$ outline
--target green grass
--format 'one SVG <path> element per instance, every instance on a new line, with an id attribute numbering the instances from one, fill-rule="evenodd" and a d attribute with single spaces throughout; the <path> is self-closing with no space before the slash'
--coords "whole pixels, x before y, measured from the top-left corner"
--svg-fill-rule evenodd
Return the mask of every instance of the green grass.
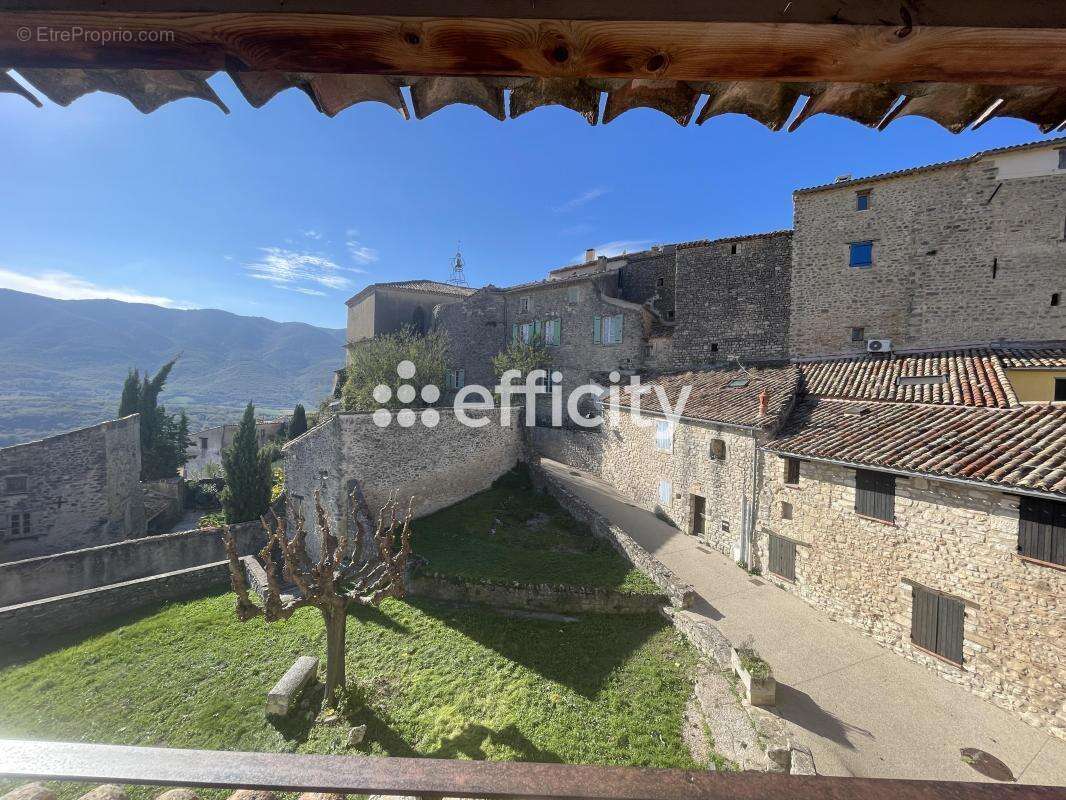
<path id="1" fill-rule="evenodd" d="M 299 654 L 324 654 L 323 624 L 316 609 L 302 609 L 288 622 L 235 621 L 232 594 L 169 605 L 153 613 L 125 618 L 52 644 L 52 649 L 0 667 L 0 736 L 231 750 L 370 754 L 697 768 L 681 739 L 683 709 L 691 693 L 695 655 L 690 646 L 656 616 L 589 615 L 571 623 L 503 616 L 481 608 L 454 608 L 427 602 L 386 601 L 380 609 L 357 609 L 348 623 L 349 710 L 342 725 L 314 723 L 318 702 L 286 722 L 268 721 L 263 712 L 265 694 Z M 349 726 L 368 724 L 367 738 L 357 749 L 344 748 Z M 130 788 L 134 800 L 151 796 L 149 788 Z"/>
<path id="2" fill-rule="evenodd" d="M 512 479 L 418 521 L 414 525 L 413 547 L 416 554 L 426 559 L 428 571 L 467 578 L 608 588 L 634 593 L 657 593 L 661 590 L 644 574 L 634 569 L 607 543 L 595 537 L 586 525 L 575 520 L 549 495 L 538 493 L 519 479 Z"/>

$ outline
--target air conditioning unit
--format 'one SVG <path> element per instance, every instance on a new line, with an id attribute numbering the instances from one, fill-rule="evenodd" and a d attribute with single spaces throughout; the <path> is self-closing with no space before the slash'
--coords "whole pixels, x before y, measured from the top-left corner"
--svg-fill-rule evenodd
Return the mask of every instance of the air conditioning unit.
<path id="1" fill-rule="evenodd" d="M 868 352 L 890 352 L 892 349 L 892 344 L 891 340 L 885 339 L 871 339 L 866 341 L 866 348 Z"/>

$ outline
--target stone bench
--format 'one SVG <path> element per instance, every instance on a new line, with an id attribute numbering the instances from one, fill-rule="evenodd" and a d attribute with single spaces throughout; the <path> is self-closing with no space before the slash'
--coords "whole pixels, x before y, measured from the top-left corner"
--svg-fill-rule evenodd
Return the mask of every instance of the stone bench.
<path id="1" fill-rule="evenodd" d="M 292 665 L 270 691 L 267 696 L 266 707 L 266 714 L 272 715 L 287 716 L 290 711 L 296 697 L 304 686 L 315 679 L 317 675 L 318 659 L 310 656 L 302 656 Z"/>

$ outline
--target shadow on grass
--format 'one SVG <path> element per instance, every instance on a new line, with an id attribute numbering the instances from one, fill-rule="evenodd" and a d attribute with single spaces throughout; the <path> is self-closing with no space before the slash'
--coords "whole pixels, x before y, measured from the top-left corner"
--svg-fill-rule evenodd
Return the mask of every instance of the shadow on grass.
<path id="1" fill-rule="evenodd" d="M 151 603 L 140 608 L 112 616 L 105 617 L 98 621 L 66 632 L 45 634 L 23 644 L 0 650 L 0 668 L 30 661 L 40 657 L 81 643 L 95 636 L 108 633 L 132 625 L 156 614 L 171 606 L 223 596 L 229 592 L 229 588 L 220 587 L 215 590 L 207 591 L 176 600 Z"/>
<path id="2" fill-rule="evenodd" d="M 513 617 L 500 614 L 490 607 L 446 605 L 416 598 L 407 601 L 426 615 L 437 619 L 481 645 L 545 678 L 564 685 L 586 698 L 594 699 L 608 677 L 651 637 L 668 625 L 656 615 L 584 615 L 575 623 L 562 624 L 557 621 Z"/>

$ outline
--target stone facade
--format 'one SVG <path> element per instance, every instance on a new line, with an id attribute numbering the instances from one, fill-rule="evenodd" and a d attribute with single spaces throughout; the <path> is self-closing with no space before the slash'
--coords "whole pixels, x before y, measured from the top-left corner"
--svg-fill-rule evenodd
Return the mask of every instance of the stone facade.
<path id="1" fill-rule="evenodd" d="M 436 328 L 445 332 L 449 340 L 448 359 L 449 370 L 463 370 L 465 384 L 475 384 L 490 387 L 496 383 L 491 359 L 506 348 L 511 332 L 507 314 L 507 304 L 503 290 L 489 286 L 481 289 L 462 302 L 450 304 L 439 309 L 434 324 Z"/>
<path id="2" fill-rule="evenodd" d="M 521 415 L 514 415 L 509 426 L 501 425 L 499 411 L 472 411 L 469 416 L 489 420 L 484 426 L 475 428 L 462 424 L 451 409 L 440 409 L 440 423 L 430 429 L 419 422 L 406 429 L 394 423 L 385 428 L 377 427 L 370 414 L 339 413 L 285 446 L 285 490 L 290 502 L 298 505 L 307 521 L 313 525 L 315 492 L 320 492 L 324 506 L 336 531 L 347 530 L 346 498 L 355 482 L 359 482 L 371 512 L 375 514 L 393 492 L 400 498 L 403 507 L 413 495 L 415 516 L 420 517 L 455 503 L 489 487 L 492 481 L 515 466 L 522 456 Z M 319 543 L 317 537 L 309 537 L 309 549 L 317 555 Z"/>
<path id="3" fill-rule="evenodd" d="M 862 518 L 855 513 L 855 472 L 851 468 L 806 461 L 801 463 L 799 486 L 784 485 L 784 459 L 767 453 L 762 479 L 757 545 L 758 559 L 767 578 L 825 611 L 835 619 L 857 627 L 887 647 L 938 672 L 942 677 L 1018 714 L 1027 721 L 1066 739 L 1065 652 L 1062 645 L 1066 572 L 1022 561 L 1018 556 L 1018 499 L 1007 494 L 921 478 L 896 477 L 895 523 Z M 916 585 L 957 598 L 965 604 L 963 662 L 960 666 L 924 652 L 911 643 L 911 585 Z M 795 582 L 775 576 L 767 570 L 770 533 L 796 541 Z"/>
<path id="4" fill-rule="evenodd" d="M 395 333 L 408 326 L 424 333 L 431 326 L 435 307 L 456 303 L 473 290 L 464 291 L 445 284 L 438 284 L 439 290 L 433 290 L 431 281 L 410 281 L 415 287 L 405 287 L 399 284 L 376 284 L 369 286 L 347 301 L 347 341 L 349 345 L 385 334 Z"/>
<path id="5" fill-rule="evenodd" d="M 698 368 L 735 357 L 745 360 L 782 359 L 787 353 L 792 255 L 792 234 L 790 230 L 762 235 L 725 239 L 679 246 L 676 255 L 676 285 L 683 288 L 676 295 L 676 326 L 673 333 L 671 358 L 674 368 Z"/>
<path id="6" fill-rule="evenodd" d="M 185 475 L 190 478 L 205 477 L 204 471 L 221 470 L 221 455 L 223 450 L 231 446 L 239 426 L 235 424 L 227 424 L 207 429 L 190 435 L 191 442 L 186 453 L 189 458 L 185 466 Z M 256 422 L 257 445 L 261 448 L 276 437 L 279 430 L 286 420 Z"/>
<path id="7" fill-rule="evenodd" d="M 1052 340 L 1066 337 L 1066 304 L 1052 305 L 1053 293 L 1066 294 L 1066 238 L 1066 170 L 1059 169 L 1058 150 L 1049 148 L 1009 153 L 877 180 L 796 192 L 789 337 L 792 357 L 863 351 L 866 339 L 890 339 L 895 347 L 921 347 L 993 340 Z M 849 267 L 849 243 L 873 241 L 873 265 L 868 268 Z M 857 193 L 869 191 L 869 209 L 858 211 Z"/>
<path id="8" fill-rule="evenodd" d="M 143 535 L 145 531 L 145 508 L 139 479 L 141 463 L 138 416 L 131 416 L 32 442 L 0 449 L 0 562 L 104 544 Z"/>

